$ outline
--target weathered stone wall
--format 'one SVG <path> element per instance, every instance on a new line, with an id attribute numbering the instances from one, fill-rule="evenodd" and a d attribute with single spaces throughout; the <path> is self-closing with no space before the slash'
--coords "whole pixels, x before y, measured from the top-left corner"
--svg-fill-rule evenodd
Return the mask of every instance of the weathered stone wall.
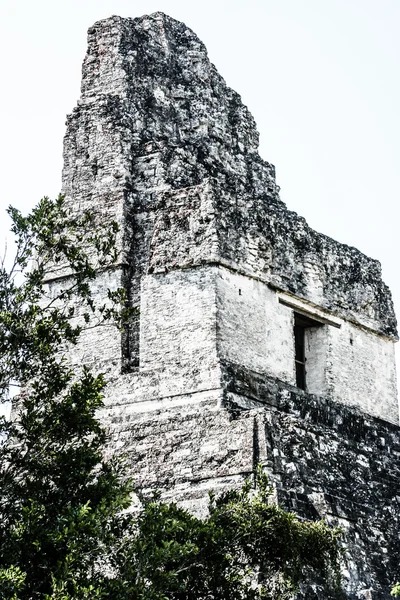
<path id="1" fill-rule="evenodd" d="M 217 323 L 218 331 L 218 353 L 221 358 L 241 365 L 254 371 L 262 373 L 268 373 L 288 383 L 295 384 L 295 369 L 292 312 L 278 302 L 278 298 L 275 292 L 262 282 L 256 279 L 248 277 L 222 267 L 217 268 L 216 292 L 218 307 Z"/>
<path id="2" fill-rule="evenodd" d="M 332 317 L 330 313 L 271 289 L 263 282 L 232 271 L 220 266 L 217 270 L 216 288 L 217 308 L 217 345 L 219 357 L 263 374 L 275 377 L 285 382 L 295 385 L 295 361 L 293 336 L 294 312 L 297 308 L 318 319 L 326 319 L 326 323 L 320 327 L 306 329 L 306 353 L 307 391 L 331 398 L 343 403 L 357 406 L 370 414 L 398 423 L 398 411 L 394 347 L 393 341 L 338 317 Z M 292 307 L 280 303 L 279 299 L 292 301 Z"/>
<path id="3" fill-rule="evenodd" d="M 212 407 L 208 401 L 195 405 L 187 404 L 178 408 L 161 407 L 151 412 L 127 415 L 122 424 L 115 412 L 111 424 L 118 447 L 127 454 L 138 482 L 145 488 L 161 488 L 164 498 L 172 498 L 200 513 L 205 510 L 208 490 L 222 491 L 241 484 L 259 461 L 263 464 L 276 488 L 279 500 L 288 508 L 307 518 L 326 518 L 331 524 L 339 524 L 343 529 L 348 548 L 344 560 L 344 572 L 349 598 L 369 598 L 361 590 L 372 589 L 372 599 L 388 599 L 390 586 L 399 575 L 400 549 L 398 542 L 399 523 L 400 447 L 399 428 L 328 400 L 323 400 L 231 364 L 224 367 L 226 390 L 223 400 L 225 408 Z"/>
<path id="4" fill-rule="evenodd" d="M 390 293 L 382 282 L 379 262 L 310 229 L 304 219 L 289 211 L 279 199 L 273 166 L 261 159 L 257 152 L 258 135 L 253 118 L 236 93 L 229 88 L 209 60 L 204 46 L 187 26 L 159 13 L 139 19 L 112 18 L 98 23 L 89 31 L 89 45 L 83 68 L 82 97 L 67 123 L 64 154 L 63 188 L 75 208 L 92 207 L 105 218 L 112 218 L 122 224 L 121 261 L 127 268 L 126 284 L 133 304 L 140 302 L 140 276 L 148 270 L 158 272 L 214 261 L 239 269 L 356 322 L 392 337 L 396 337 L 396 325 Z"/>
<path id="5" fill-rule="evenodd" d="M 358 406 L 370 414 L 398 423 L 398 411 L 394 346 L 393 341 L 377 336 L 372 332 L 361 330 L 357 327 L 344 321 L 340 330 L 333 328 L 328 328 L 328 346 L 326 378 L 327 384 L 327 394 L 339 401 Z"/>
<path id="6" fill-rule="evenodd" d="M 174 207 L 168 196 L 161 199 L 156 219 L 157 227 L 152 238 L 149 268 L 157 270 L 183 268 L 209 260 L 214 260 L 237 271 L 259 278 L 275 287 L 305 299 L 342 317 L 390 337 L 396 338 L 396 324 L 390 292 L 382 282 L 380 264 L 355 249 L 339 243 L 310 229 L 304 219 L 286 209 L 274 195 L 255 196 L 255 191 L 250 187 L 247 194 L 223 189 L 213 180 L 208 180 L 208 205 L 213 206 L 207 220 L 213 219 L 213 228 L 209 222 L 205 229 L 201 197 L 197 201 L 187 200 L 184 208 L 183 194 L 178 206 Z M 200 257 L 197 251 L 199 243 L 207 248 Z"/>
<path id="7" fill-rule="evenodd" d="M 68 358 L 74 368 L 79 368 L 84 364 L 99 371 L 104 373 L 107 379 L 120 377 L 123 364 L 121 344 L 121 334 L 115 325 L 109 322 L 105 322 L 97 326 L 92 322 L 87 330 L 83 329 L 79 339 L 79 343 L 73 346 L 68 352 Z M 122 270 L 118 268 L 99 271 L 95 279 L 90 284 L 93 296 L 98 306 L 112 306 L 107 298 L 108 290 L 114 291 L 123 286 Z M 69 276 L 59 277 L 54 278 L 54 273 L 50 273 L 49 278 L 46 282 L 46 297 L 53 299 L 61 294 L 63 290 L 69 289 L 73 284 Z M 72 298 L 68 303 L 69 307 L 75 312 L 71 322 L 73 326 L 79 325 L 85 327 L 84 313 L 89 311 L 87 305 L 76 301 Z M 97 312 L 95 321 L 102 320 Z M 60 348 L 63 353 L 66 348 Z"/>
<path id="8" fill-rule="evenodd" d="M 393 341 L 341 319 L 311 305 L 272 289 L 264 283 L 221 266 L 206 266 L 142 276 L 140 313 L 139 368 L 130 376 L 123 373 L 121 333 L 109 323 L 84 332 L 71 358 L 77 367 L 84 363 L 103 371 L 110 381 L 109 394 L 115 396 L 116 386 L 123 387 L 140 400 L 150 386 L 153 400 L 179 395 L 188 395 L 221 388 L 220 363 L 225 360 L 264 375 L 274 377 L 292 385 L 296 385 L 293 335 L 294 315 L 296 308 L 318 319 L 332 320 L 320 327 L 307 329 L 306 346 L 307 391 L 346 404 L 356 406 L 371 414 L 398 424 L 394 346 Z M 94 295 L 105 299 L 108 290 L 121 285 L 117 269 L 100 273 L 92 286 Z M 48 284 L 53 294 L 67 282 L 61 278 Z M 80 319 L 81 307 L 76 306 L 76 320 Z M 289 299 L 292 306 L 280 303 Z"/>
<path id="9" fill-rule="evenodd" d="M 110 452 L 123 451 L 128 456 L 138 483 L 145 488 L 159 487 L 164 495 L 200 512 L 204 510 L 208 491 L 238 486 L 260 461 L 270 474 L 280 500 L 306 518 L 324 517 L 345 527 L 348 550 L 345 570 L 349 598 L 369 598 L 361 591 L 371 587 L 373 600 L 389 598 L 388 589 L 399 575 L 399 498 L 400 450 L 393 345 L 398 336 L 390 292 L 382 281 L 379 262 L 310 229 L 304 219 L 287 210 L 279 198 L 274 167 L 258 156 L 258 134 L 252 116 L 209 61 L 205 47 L 188 27 L 160 13 L 137 19 L 110 18 L 95 24 L 88 33 L 88 52 L 83 65 L 82 97 L 67 122 L 64 152 L 63 186 L 72 210 L 92 209 L 101 221 L 115 220 L 121 225 L 119 262 L 112 271 L 100 273 L 93 287 L 95 301 L 104 302 L 107 287 L 125 286 L 130 304 L 141 310 L 123 333 L 100 326 L 85 333 L 71 358 L 76 364 L 89 363 L 105 372 L 109 382 L 102 418 L 111 431 Z M 320 324 L 306 329 L 307 392 L 295 388 L 294 312 L 309 314 Z M 59 279 L 48 282 L 55 289 L 64 283 Z"/>
<path id="10" fill-rule="evenodd" d="M 162 369 L 168 377 L 164 375 L 162 384 L 159 390 L 159 395 L 166 396 L 173 394 L 199 392 L 220 385 L 219 374 L 219 364 L 216 341 L 216 312 L 215 275 L 213 268 L 205 268 L 188 272 L 174 271 L 164 276 L 147 276 L 143 279 L 141 311 L 140 362 L 140 373 Z"/>

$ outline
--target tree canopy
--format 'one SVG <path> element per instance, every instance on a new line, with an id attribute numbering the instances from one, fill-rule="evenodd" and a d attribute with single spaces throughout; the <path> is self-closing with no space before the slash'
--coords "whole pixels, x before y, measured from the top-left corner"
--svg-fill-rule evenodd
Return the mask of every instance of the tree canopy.
<path id="1" fill-rule="evenodd" d="M 102 374 L 93 374 L 85 367 L 74 373 L 64 355 L 67 346 L 76 343 L 83 328 L 105 319 L 120 325 L 129 316 L 123 289 L 109 294 L 103 306 L 94 305 L 90 288 L 99 268 L 108 268 L 116 259 L 117 224 L 99 227 L 89 213 L 78 215 L 69 214 L 62 196 L 53 201 L 45 197 L 27 218 L 14 208 L 9 209 L 16 238 L 16 255 L 10 270 L 3 264 L 0 270 L 0 398 L 7 401 L 10 387 L 17 386 L 20 390 L 12 420 L 0 419 L 0 597 L 5 600 L 162 600 L 291 598 L 300 584 L 317 575 L 325 582 L 325 599 L 339 594 L 340 533 L 323 522 L 303 522 L 273 503 L 267 477 L 260 470 L 240 488 L 210 499 L 208 517 L 201 519 L 172 503 L 163 503 L 157 496 L 145 497 L 134 487 L 134 473 L 128 473 L 122 458 L 104 458 L 107 434 L 98 417 L 105 382 Z M 44 281 L 49 272 L 68 273 L 67 284 L 51 297 Z M 74 321 L 77 299 L 83 308 L 81 321 Z M 140 500 L 138 510 L 130 510 L 133 496 Z"/>

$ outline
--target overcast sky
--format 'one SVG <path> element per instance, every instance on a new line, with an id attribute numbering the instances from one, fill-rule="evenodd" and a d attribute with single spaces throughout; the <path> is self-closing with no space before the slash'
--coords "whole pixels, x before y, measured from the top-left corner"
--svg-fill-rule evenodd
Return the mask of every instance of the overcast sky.
<path id="1" fill-rule="evenodd" d="M 175 0 L 52 0 L 0 0 L 1 120 L 0 153 L 1 196 L 0 247 L 8 230 L 4 210 L 11 203 L 27 211 L 44 195 L 55 196 L 60 190 L 65 117 L 75 105 L 79 96 L 81 65 L 86 49 L 86 31 L 95 21 L 115 14 L 134 17 L 160 10 L 187 24 L 207 46 L 210 58 L 229 85 L 237 91 L 256 119 L 260 133 L 260 154 L 275 165 L 282 198 L 289 208 L 304 216 L 312 227 L 381 260 L 385 282 L 391 287 L 400 316 L 399 238 L 400 150 L 400 90 L 399 69 L 400 47 L 400 0 L 204 0 L 196 2 Z"/>

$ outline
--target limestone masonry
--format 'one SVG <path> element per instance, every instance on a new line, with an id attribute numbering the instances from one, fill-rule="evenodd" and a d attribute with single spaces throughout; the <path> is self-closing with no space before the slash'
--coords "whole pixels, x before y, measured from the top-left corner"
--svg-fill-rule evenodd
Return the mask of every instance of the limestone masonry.
<path id="1" fill-rule="evenodd" d="M 161 487 L 165 498 L 172 498 L 201 513 L 206 505 L 208 491 L 238 486 L 260 461 L 270 475 L 279 501 L 305 518 L 325 518 L 344 527 L 348 548 L 343 569 L 349 598 L 389 599 L 390 585 L 400 578 L 399 519 L 400 444 L 394 349 L 398 333 L 390 292 L 382 281 L 380 263 L 311 229 L 298 214 L 288 211 L 280 199 L 273 166 L 259 158 L 256 124 L 237 93 L 229 88 L 209 60 L 204 45 L 189 28 L 160 12 L 137 19 L 115 17 L 96 23 L 89 31 L 87 54 L 83 66 L 82 96 L 67 122 L 64 151 L 63 189 L 73 210 L 93 209 L 102 221 L 118 220 L 121 228 L 119 264 L 98 276 L 93 293 L 102 302 L 108 289 L 124 286 L 137 314 L 122 334 L 112 327 L 99 327 L 85 333 L 71 360 L 78 364 L 86 363 L 105 373 L 109 383 L 103 418 L 111 430 L 112 450 L 126 453 L 139 484 L 145 488 Z M 54 290 L 65 285 L 63 277 L 47 282 Z"/>

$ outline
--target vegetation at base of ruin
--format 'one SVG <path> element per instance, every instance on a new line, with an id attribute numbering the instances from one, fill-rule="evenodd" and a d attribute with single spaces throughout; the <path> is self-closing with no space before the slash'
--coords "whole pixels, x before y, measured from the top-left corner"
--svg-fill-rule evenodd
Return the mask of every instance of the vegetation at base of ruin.
<path id="1" fill-rule="evenodd" d="M 55 202 L 45 198 L 27 218 L 10 208 L 17 248 L 12 268 L 0 267 L 0 397 L 7 401 L 9 387 L 16 386 L 21 390 L 13 420 L 0 419 L 0 593 L 2 600 L 115 600 L 268 599 L 289 599 L 300 584 L 317 576 L 327 585 L 326 598 L 339 594 L 339 532 L 322 523 L 304 523 L 271 502 L 271 490 L 266 477 L 259 469 L 253 481 L 247 481 L 241 489 L 210 498 L 209 516 L 202 520 L 175 505 L 161 502 L 157 497 L 143 498 L 135 487 L 121 459 L 103 457 L 107 434 L 97 416 L 103 402 L 104 378 L 83 367 L 75 374 L 62 354 L 70 344 L 76 343 L 83 328 L 115 321 L 120 325 L 129 315 L 122 289 L 110 292 L 104 306 L 94 306 L 90 288 L 98 269 L 115 263 L 118 227 L 99 228 L 90 215 L 69 215 L 61 195 Z M 54 276 L 69 273 L 63 288 L 55 285 L 51 294 L 43 281 L 50 272 Z M 134 496 L 140 509 L 132 513 L 128 511 Z"/>
<path id="2" fill-rule="evenodd" d="M 313 523 L 300 521 L 294 514 L 287 512 L 271 502 L 272 490 L 260 467 L 252 480 L 247 480 L 240 490 L 229 491 L 217 497 L 210 496 L 209 515 L 202 520 L 173 504 L 166 504 L 154 499 L 143 500 L 142 511 L 131 523 L 126 540 L 113 557 L 112 565 L 120 575 L 111 586 L 111 596 L 123 600 L 144 598 L 150 600 L 183 600 L 217 598 L 222 600 L 261 599 L 276 599 L 283 600 L 292 598 L 302 581 L 315 581 L 316 576 L 325 582 L 325 598 L 341 597 L 339 567 L 340 554 L 338 542 L 339 530 L 330 528 L 323 522 Z"/>
<path id="3" fill-rule="evenodd" d="M 391 592 L 391 596 L 392 595 L 396 597 L 400 597 L 400 584 L 399 582 L 392 588 Z"/>
<path id="4" fill-rule="evenodd" d="M 102 375 L 93 376 L 86 368 L 75 375 L 62 355 L 67 344 L 75 344 L 83 328 L 97 322 L 120 318 L 124 308 L 118 309 L 124 299 L 121 291 L 110 293 L 105 306 L 94 306 L 90 283 L 95 279 L 97 270 L 116 261 L 116 238 L 119 228 L 114 224 L 107 228 L 97 227 L 91 215 L 69 215 L 61 195 L 55 202 L 45 197 L 27 218 L 15 209 L 8 209 L 13 222 L 12 230 L 16 237 L 16 254 L 10 270 L 3 263 L 0 274 L 0 393 L 3 400 L 7 400 L 9 387 L 21 387 L 16 418 L 8 422 L 3 418 L 0 425 L 3 441 L 0 447 L 0 598 L 61 598 L 72 590 L 77 598 L 91 597 L 90 585 L 96 568 L 118 535 L 119 513 L 130 504 L 131 482 L 124 479 L 122 465 L 116 460 L 103 460 L 103 450 L 107 435 L 95 415 L 102 402 L 102 390 L 105 384 Z M 51 273 L 52 278 L 69 273 L 62 287 L 55 285 L 52 291 L 42 282 Z M 76 307 L 80 308 L 81 320 L 76 320 Z"/>

